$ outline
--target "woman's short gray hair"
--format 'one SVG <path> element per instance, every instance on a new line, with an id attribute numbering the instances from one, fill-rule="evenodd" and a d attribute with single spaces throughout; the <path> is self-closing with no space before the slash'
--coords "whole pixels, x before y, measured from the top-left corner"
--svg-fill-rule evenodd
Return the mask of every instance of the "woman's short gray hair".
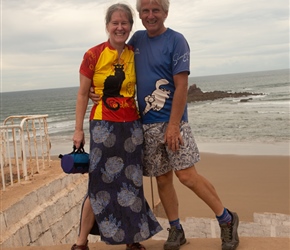
<path id="1" fill-rule="evenodd" d="M 106 26 L 111 20 L 112 16 L 115 11 L 121 10 L 125 12 L 129 20 L 129 22 L 131 25 L 132 28 L 134 22 L 133 17 L 133 11 L 130 7 L 129 5 L 121 3 L 117 3 L 112 5 L 111 5 L 107 10 L 105 18 Z"/>

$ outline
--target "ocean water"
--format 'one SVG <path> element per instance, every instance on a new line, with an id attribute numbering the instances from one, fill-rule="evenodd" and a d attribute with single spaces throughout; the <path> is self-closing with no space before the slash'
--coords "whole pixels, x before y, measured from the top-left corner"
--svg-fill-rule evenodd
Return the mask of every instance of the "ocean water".
<path id="1" fill-rule="evenodd" d="M 290 134 L 289 112 L 290 108 L 290 93 L 289 70 L 278 70 L 272 71 L 224 75 L 193 78 L 193 82 L 204 91 L 223 90 L 221 91 L 261 93 L 261 95 L 238 98 L 229 98 L 212 101 L 198 102 L 189 104 L 189 111 L 190 123 L 198 141 L 225 142 L 247 142 L 268 143 L 289 142 Z M 253 98 L 247 102 L 241 102 L 240 99 Z"/>
<path id="2" fill-rule="evenodd" d="M 257 72 L 213 76 L 193 77 L 189 77 L 189 85 L 195 84 L 203 91 L 210 91 L 219 90 L 233 92 L 246 92 L 260 93 L 260 95 L 247 97 L 252 99 L 247 102 L 239 101 L 246 98 L 228 98 L 211 101 L 196 102 L 188 104 L 189 122 L 191 126 L 196 140 L 198 144 L 219 143 L 231 143 L 231 145 L 236 143 L 269 144 L 277 144 L 281 143 L 285 145 L 289 144 L 290 134 L 290 125 L 289 121 L 290 113 L 290 90 L 289 69 L 281 70 Z M 48 126 L 49 134 L 52 144 L 63 144 L 72 145 L 72 137 L 74 129 L 75 109 L 76 98 L 78 87 L 65 88 L 1 93 L 0 98 L 1 109 L 0 110 L 0 118 L 1 124 L 6 117 L 13 115 L 48 114 Z M 85 122 L 86 138 L 89 136 L 88 127 L 88 121 L 89 111 L 92 104 L 89 104 Z"/>

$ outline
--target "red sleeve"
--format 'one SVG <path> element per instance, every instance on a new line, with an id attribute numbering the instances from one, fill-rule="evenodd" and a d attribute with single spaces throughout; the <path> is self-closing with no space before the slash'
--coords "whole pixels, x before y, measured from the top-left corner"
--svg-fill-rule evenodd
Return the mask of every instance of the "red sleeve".
<path id="1" fill-rule="evenodd" d="M 89 79 L 93 79 L 93 75 L 94 75 L 95 68 L 97 61 L 97 56 L 94 49 L 89 49 L 84 55 L 80 68 L 79 72 L 83 75 L 89 78 Z"/>

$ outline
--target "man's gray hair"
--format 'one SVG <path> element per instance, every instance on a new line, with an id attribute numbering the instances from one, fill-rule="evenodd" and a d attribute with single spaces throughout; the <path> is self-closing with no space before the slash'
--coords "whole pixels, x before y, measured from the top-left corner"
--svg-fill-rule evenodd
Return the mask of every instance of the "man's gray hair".
<path id="1" fill-rule="evenodd" d="M 168 12 L 169 10 L 170 1 L 168 0 L 150 0 L 150 3 L 155 2 L 160 5 L 165 12 Z M 136 0 L 136 8 L 139 13 L 140 13 L 141 7 L 141 0 Z"/>

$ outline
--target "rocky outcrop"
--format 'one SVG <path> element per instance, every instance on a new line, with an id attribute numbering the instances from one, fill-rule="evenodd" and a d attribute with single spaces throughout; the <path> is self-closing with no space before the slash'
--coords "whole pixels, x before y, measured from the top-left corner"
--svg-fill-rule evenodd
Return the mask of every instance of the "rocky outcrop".
<path id="1" fill-rule="evenodd" d="M 263 95 L 260 93 L 240 92 L 232 92 L 220 91 L 204 92 L 194 84 L 189 87 L 188 92 L 187 102 L 192 102 L 203 101 L 220 99 L 225 98 L 229 98 L 229 97 L 233 98 L 246 97 L 256 95 Z M 242 102 L 246 102 L 251 100 L 253 98 L 247 98 L 245 99 L 241 99 L 240 101 Z"/>

